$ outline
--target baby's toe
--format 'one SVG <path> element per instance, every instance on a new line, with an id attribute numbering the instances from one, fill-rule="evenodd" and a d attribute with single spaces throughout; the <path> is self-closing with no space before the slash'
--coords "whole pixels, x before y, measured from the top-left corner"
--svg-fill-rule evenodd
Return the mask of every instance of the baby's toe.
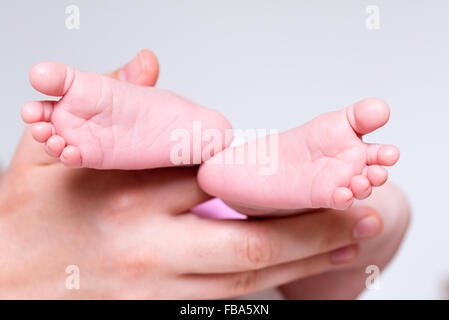
<path id="1" fill-rule="evenodd" d="M 371 165 L 375 164 L 385 166 L 391 166 L 395 164 L 398 160 L 400 156 L 400 153 L 398 148 L 392 145 L 379 145 L 373 144 L 368 146 L 367 151 L 367 165 Z"/>
<path id="2" fill-rule="evenodd" d="M 38 142 L 43 143 L 47 141 L 55 132 L 55 130 L 52 124 L 45 122 L 39 122 L 32 126 L 32 135 L 34 139 Z"/>
<path id="3" fill-rule="evenodd" d="M 388 177 L 388 173 L 387 169 L 377 165 L 371 165 L 373 166 L 369 166 L 367 170 L 366 175 L 372 186 L 373 186 L 377 187 L 382 185 L 387 181 Z"/>
<path id="4" fill-rule="evenodd" d="M 75 73 L 74 69 L 63 64 L 55 62 L 41 62 L 32 67 L 29 74 L 31 85 L 38 91 L 44 94 L 52 96 L 61 96 L 65 94 L 70 87 L 73 81 Z"/>
<path id="5" fill-rule="evenodd" d="M 399 160 L 400 154 L 399 149 L 396 147 L 392 145 L 383 145 L 379 150 L 377 158 L 380 165 L 388 166 L 392 166 L 393 165 Z"/>
<path id="6" fill-rule="evenodd" d="M 333 195 L 333 208 L 340 210 L 343 210 L 349 208 L 352 204 L 354 199 L 352 191 L 349 189 L 344 187 L 340 187 L 335 190 L 335 191 Z"/>
<path id="7" fill-rule="evenodd" d="M 53 110 L 54 102 L 52 101 L 32 101 L 23 105 L 21 111 L 21 115 L 24 122 L 30 124 L 42 121 L 50 121 Z"/>
<path id="8" fill-rule="evenodd" d="M 355 198 L 361 200 L 366 198 L 371 194 L 372 190 L 370 182 L 366 177 L 362 175 L 359 175 L 352 178 L 350 187 L 351 187 L 352 194 L 353 192 Z"/>
<path id="9" fill-rule="evenodd" d="M 50 156 L 58 158 L 61 154 L 66 144 L 64 138 L 61 138 L 63 137 L 57 135 L 53 135 L 47 140 L 45 149 Z"/>
<path id="10" fill-rule="evenodd" d="M 390 113 L 390 109 L 387 103 L 382 100 L 375 98 L 367 98 L 358 102 L 351 106 L 346 109 L 348 119 L 352 127 L 357 134 L 362 135 L 369 133 L 381 127 L 387 123 L 389 119 Z"/>
<path id="11" fill-rule="evenodd" d="M 81 166 L 81 153 L 79 148 L 74 146 L 68 146 L 66 147 L 65 147 L 61 154 L 60 158 L 64 165 L 68 167 L 76 168 Z"/>

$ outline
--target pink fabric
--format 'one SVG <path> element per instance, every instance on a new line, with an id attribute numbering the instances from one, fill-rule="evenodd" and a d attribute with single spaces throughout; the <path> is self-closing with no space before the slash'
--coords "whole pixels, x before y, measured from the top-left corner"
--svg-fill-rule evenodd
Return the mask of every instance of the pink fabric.
<path id="1" fill-rule="evenodd" d="M 201 218 L 216 219 L 246 219 L 248 217 L 236 211 L 225 204 L 222 200 L 217 198 L 213 198 L 192 208 L 191 211 Z"/>

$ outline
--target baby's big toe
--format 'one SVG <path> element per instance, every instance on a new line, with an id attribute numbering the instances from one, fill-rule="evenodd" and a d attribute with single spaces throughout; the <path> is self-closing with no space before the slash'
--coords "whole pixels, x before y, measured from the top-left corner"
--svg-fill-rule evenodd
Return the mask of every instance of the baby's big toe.
<path id="1" fill-rule="evenodd" d="M 32 67 L 29 76 L 31 85 L 38 91 L 44 94 L 52 96 L 61 96 L 65 94 L 73 81 L 75 72 L 73 68 L 67 66 L 60 63 L 54 62 L 41 62 Z"/>
<path id="2" fill-rule="evenodd" d="M 372 132 L 386 124 L 388 122 L 390 114 L 390 109 L 387 103 L 380 99 L 374 98 L 368 98 L 360 101 L 351 106 L 346 110 L 349 122 L 354 130 L 357 134 L 362 135 Z"/>

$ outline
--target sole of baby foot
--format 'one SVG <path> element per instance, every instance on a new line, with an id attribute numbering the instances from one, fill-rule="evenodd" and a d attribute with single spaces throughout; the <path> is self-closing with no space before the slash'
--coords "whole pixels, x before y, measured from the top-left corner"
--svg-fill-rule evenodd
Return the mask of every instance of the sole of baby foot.
<path id="1" fill-rule="evenodd" d="M 173 149 L 180 143 L 187 143 L 186 149 L 190 153 L 196 145 L 192 138 L 187 141 L 176 141 L 187 135 L 190 139 L 198 123 L 203 131 L 214 130 L 227 139 L 209 141 L 201 140 L 199 146 L 199 158 L 192 153 L 182 164 L 191 165 L 200 163 L 228 146 L 232 138 L 224 132 L 231 128 L 229 122 L 218 112 L 200 106 L 182 97 L 163 89 L 136 86 L 93 73 L 80 71 L 56 62 L 43 62 L 33 67 L 30 72 L 30 82 L 36 90 L 47 95 L 61 97 L 59 101 L 33 101 L 24 105 L 21 112 L 24 122 L 34 125 L 33 136 L 38 142 L 45 143 L 45 150 L 53 157 L 57 157 L 66 165 L 72 167 L 85 167 L 97 169 L 146 169 L 180 165 L 173 158 Z M 203 152 L 206 147 L 210 152 Z"/>
<path id="2" fill-rule="evenodd" d="M 381 99 L 369 98 L 358 102 L 345 109 L 324 114 L 295 129 L 280 134 L 275 138 L 271 137 L 267 139 L 279 142 L 274 154 L 268 155 L 277 168 L 269 174 L 262 174 L 261 168 L 267 165 L 267 161 L 247 161 L 243 163 L 228 163 L 221 159 L 232 159 L 235 154 L 245 155 L 248 160 L 249 150 L 249 143 L 225 150 L 202 165 L 198 174 L 198 181 L 205 192 L 241 207 L 276 208 L 285 210 L 308 208 L 330 208 L 342 210 L 348 208 L 355 199 L 365 199 L 370 195 L 373 187 L 379 187 L 387 181 L 388 173 L 384 166 L 393 166 L 399 160 L 399 149 L 392 145 L 370 144 L 364 142 L 361 137 L 378 129 L 388 122 L 390 114 L 389 106 Z M 253 145 L 267 144 L 267 140 L 262 138 Z"/>

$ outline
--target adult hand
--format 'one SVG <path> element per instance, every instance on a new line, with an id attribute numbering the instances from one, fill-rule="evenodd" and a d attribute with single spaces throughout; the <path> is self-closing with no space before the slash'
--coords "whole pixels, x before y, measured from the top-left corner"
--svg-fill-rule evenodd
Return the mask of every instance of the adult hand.
<path id="1" fill-rule="evenodd" d="M 231 297 L 278 285 L 333 269 L 354 259 L 357 253 L 356 236 L 372 236 L 375 232 L 364 232 L 362 220 L 370 215 L 378 219 L 377 212 L 367 208 L 355 208 L 342 213 L 330 211 L 316 212 L 285 218 L 248 221 L 218 221 L 201 219 L 189 213 L 189 208 L 208 199 L 196 184 L 196 168 L 173 168 L 133 172 L 105 171 L 66 168 L 46 155 L 40 146 L 32 141 L 28 129 L 0 185 L 0 292 L 0 298 L 143 298 L 147 299 L 170 298 L 220 298 Z M 128 70 L 115 71 L 112 76 L 146 85 L 153 85 L 157 77 L 154 55 L 145 52 L 136 58 L 146 60 L 137 69 L 151 74 L 137 76 Z M 80 290 L 66 289 L 66 267 L 76 265 L 80 271 Z"/>

